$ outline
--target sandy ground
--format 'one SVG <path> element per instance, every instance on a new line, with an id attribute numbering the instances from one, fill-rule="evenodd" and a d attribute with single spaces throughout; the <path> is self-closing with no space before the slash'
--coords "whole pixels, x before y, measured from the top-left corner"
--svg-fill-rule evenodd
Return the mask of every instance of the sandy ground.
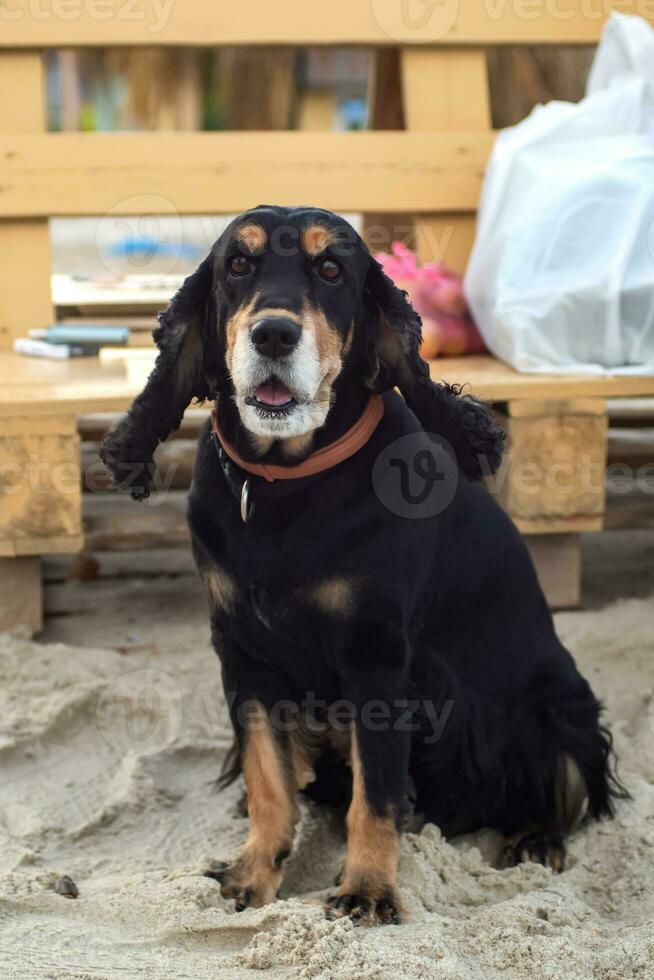
<path id="1" fill-rule="evenodd" d="M 186 557 L 180 553 L 106 560 L 101 578 L 91 583 L 63 583 L 61 562 L 50 565 L 47 627 L 41 643 L 0 636 L 0 978 L 216 979 L 268 976 L 339 980 L 394 978 L 610 980 L 654 977 L 654 590 L 654 535 L 627 533 L 588 541 L 586 553 L 586 611 L 557 615 L 558 628 L 606 704 L 632 802 L 619 805 L 617 820 L 580 830 L 569 843 L 569 870 L 557 876 L 535 864 L 496 871 L 497 839 L 488 832 L 465 840 L 445 841 L 433 825 L 403 839 L 399 880 L 411 917 L 408 925 L 372 929 L 354 928 L 348 921 L 326 922 L 319 905 L 341 862 L 345 844 L 335 819 L 306 805 L 281 900 L 265 909 L 237 914 L 220 898 L 217 885 L 200 874 L 208 859 L 230 857 L 246 834 L 246 821 L 237 813 L 238 786 L 218 795 L 212 785 L 229 738 L 215 658 L 210 648 L 204 603 Z M 56 881 L 69 874 L 80 889 L 76 901 L 56 894 Z"/>

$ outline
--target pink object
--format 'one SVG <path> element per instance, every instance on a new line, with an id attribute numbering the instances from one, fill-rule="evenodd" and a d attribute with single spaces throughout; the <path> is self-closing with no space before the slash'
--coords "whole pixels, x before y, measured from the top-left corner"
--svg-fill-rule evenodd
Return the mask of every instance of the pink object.
<path id="1" fill-rule="evenodd" d="M 429 263 L 419 266 L 416 254 L 401 242 L 392 242 L 391 253 L 378 253 L 375 257 L 380 263 L 385 273 L 401 288 L 407 291 L 410 301 L 423 320 L 423 356 L 430 358 L 438 356 L 453 356 L 468 353 L 480 353 L 485 349 L 482 339 L 472 319 L 463 293 L 462 280 L 459 275 L 440 263 Z"/>

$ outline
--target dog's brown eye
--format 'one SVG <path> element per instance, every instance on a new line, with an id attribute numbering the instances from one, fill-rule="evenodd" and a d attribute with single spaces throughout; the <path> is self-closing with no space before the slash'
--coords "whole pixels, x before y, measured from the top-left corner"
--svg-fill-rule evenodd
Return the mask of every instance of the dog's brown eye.
<path id="1" fill-rule="evenodd" d="M 230 269 L 233 275 L 238 277 L 246 275 L 251 271 L 251 264 L 249 259 L 243 255 L 238 255 L 233 257 L 230 263 Z"/>
<path id="2" fill-rule="evenodd" d="M 334 261 L 329 259 L 325 259 L 320 261 L 317 267 L 317 271 L 322 278 L 329 282 L 333 282 L 337 280 L 341 273 L 340 266 Z"/>

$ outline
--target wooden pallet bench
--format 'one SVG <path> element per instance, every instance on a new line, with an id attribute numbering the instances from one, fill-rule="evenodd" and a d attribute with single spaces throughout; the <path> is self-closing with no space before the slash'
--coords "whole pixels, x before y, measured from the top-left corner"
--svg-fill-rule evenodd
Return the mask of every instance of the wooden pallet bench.
<path id="1" fill-rule="evenodd" d="M 559 607 L 578 605 L 580 593 L 579 534 L 604 527 L 605 496 L 603 479 L 607 448 L 606 398 L 654 396 L 654 378 L 585 378 L 521 375 L 487 355 L 432 361 L 432 377 L 467 385 L 470 392 L 492 403 L 510 434 L 511 448 L 503 468 L 493 482 L 493 489 L 527 539 L 551 603 Z M 36 632 L 41 624 L 40 557 L 51 554 L 74 554 L 84 548 L 78 419 L 79 415 L 122 412 L 141 388 L 152 362 L 152 352 L 137 361 L 114 361 L 105 365 L 94 358 L 60 362 L 30 359 L 0 352 L 0 629 L 22 626 Z M 183 539 L 177 503 L 156 518 L 125 499 L 132 528 L 144 520 L 142 539 L 150 544 L 158 529 L 177 543 Z M 109 505 L 99 504 L 89 530 L 92 547 L 100 548 L 111 535 L 111 517 L 101 520 Z"/>

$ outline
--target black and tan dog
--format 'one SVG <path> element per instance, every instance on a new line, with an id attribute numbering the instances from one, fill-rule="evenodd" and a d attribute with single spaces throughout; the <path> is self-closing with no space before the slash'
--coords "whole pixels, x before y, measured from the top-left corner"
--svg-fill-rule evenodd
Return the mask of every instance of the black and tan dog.
<path id="1" fill-rule="evenodd" d="M 210 600 L 212 629 L 236 736 L 236 750 L 225 779 L 245 775 L 250 823 L 249 837 L 236 861 L 215 874 L 238 909 L 275 900 L 293 842 L 298 790 L 326 803 L 347 806 L 348 848 L 342 879 L 328 903 L 329 914 L 385 922 L 400 922 L 402 911 L 396 884 L 399 827 L 410 804 L 448 836 L 492 826 L 507 836 L 507 861 L 539 860 L 560 871 L 565 857 L 563 836 L 585 814 L 597 818 L 610 813 L 620 789 L 609 771 L 610 739 L 599 723 L 599 703 L 554 633 L 552 620 L 521 537 L 479 480 L 499 466 L 503 439 L 486 408 L 450 387 L 433 383 L 419 353 L 421 321 L 345 220 L 320 209 L 263 207 L 236 218 L 161 316 L 155 337 L 161 351 L 147 386 L 103 446 L 103 460 L 137 500 L 146 496 L 153 476 L 153 450 L 176 429 L 191 399 L 217 399 L 213 425 L 202 432 L 188 514 L 197 564 Z"/>

